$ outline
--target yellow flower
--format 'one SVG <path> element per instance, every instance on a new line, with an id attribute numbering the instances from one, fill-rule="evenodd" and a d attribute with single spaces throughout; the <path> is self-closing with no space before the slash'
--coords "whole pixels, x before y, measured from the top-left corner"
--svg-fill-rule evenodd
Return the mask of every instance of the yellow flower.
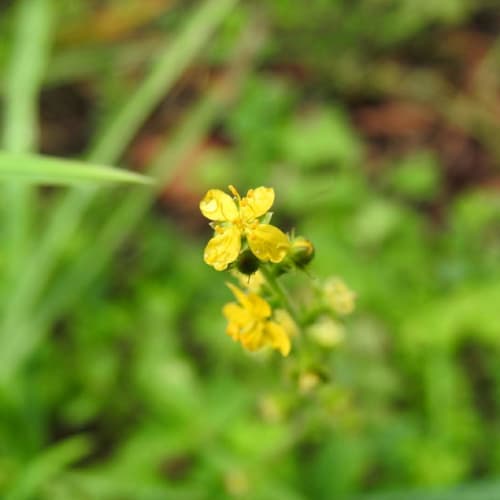
<path id="1" fill-rule="evenodd" d="M 208 243 L 205 249 L 204 256 L 205 262 L 219 271 L 224 270 L 238 258 L 242 244 L 242 238 L 245 238 L 252 253 L 260 260 L 265 262 L 270 261 L 274 263 L 281 262 L 287 254 L 290 244 L 288 238 L 283 232 L 273 225 L 261 223 L 258 219 L 265 215 L 271 207 L 274 201 L 274 192 L 273 188 L 260 187 L 249 190 L 246 196 L 242 198 L 233 186 L 229 186 L 229 190 L 234 195 L 234 199 L 226 193 L 217 189 L 210 189 L 200 203 L 200 210 L 204 216 L 215 223 L 215 235 Z"/>
<path id="2" fill-rule="evenodd" d="M 255 351 L 267 345 L 279 350 L 283 356 L 287 356 L 290 352 L 291 346 L 290 340 L 284 327 L 275 321 L 270 320 L 272 312 L 270 305 L 261 297 L 252 293 L 245 294 L 235 286 L 228 283 L 228 286 L 238 300 L 239 304 L 233 302 L 225 305 L 222 312 L 229 322 L 226 331 L 235 341 L 239 341 L 248 351 Z"/>

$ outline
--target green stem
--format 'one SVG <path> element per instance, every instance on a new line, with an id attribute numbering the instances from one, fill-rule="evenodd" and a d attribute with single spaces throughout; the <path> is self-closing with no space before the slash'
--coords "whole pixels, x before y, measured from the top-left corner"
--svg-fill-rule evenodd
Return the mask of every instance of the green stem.
<path id="1" fill-rule="evenodd" d="M 287 290 L 281 284 L 273 273 L 270 267 L 266 263 L 260 267 L 261 272 L 264 276 L 269 286 L 276 295 L 280 300 L 285 308 L 300 329 L 302 325 L 302 322 L 300 314 L 297 307 L 293 302 L 289 295 Z"/>
<path id="2" fill-rule="evenodd" d="M 13 46 L 4 76 L 3 125 L 1 138 L 2 148 L 12 153 L 27 152 L 36 150 L 38 138 L 38 98 L 49 57 L 53 31 L 52 22 L 54 7 L 51 0 L 24 0 L 18 2 L 14 20 Z M 8 275 L 7 279 L 14 285 L 28 258 L 32 230 L 33 206 L 35 199 L 35 193 L 32 187 L 15 179 L 5 183 L 1 199 L 5 201 L 4 219 L 6 240 L 2 247 L 2 260 L 6 261 Z"/>

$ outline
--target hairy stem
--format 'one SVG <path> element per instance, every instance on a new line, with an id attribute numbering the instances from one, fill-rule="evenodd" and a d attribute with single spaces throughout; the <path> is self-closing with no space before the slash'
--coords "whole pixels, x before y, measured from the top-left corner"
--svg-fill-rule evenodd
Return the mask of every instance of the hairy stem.
<path id="1" fill-rule="evenodd" d="M 260 269 L 265 278 L 267 283 L 272 290 L 279 299 L 299 328 L 302 326 L 302 321 L 301 316 L 296 306 L 293 302 L 289 295 L 287 290 L 281 284 L 273 273 L 271 268 L 266 263 L 260 267 Z"/>

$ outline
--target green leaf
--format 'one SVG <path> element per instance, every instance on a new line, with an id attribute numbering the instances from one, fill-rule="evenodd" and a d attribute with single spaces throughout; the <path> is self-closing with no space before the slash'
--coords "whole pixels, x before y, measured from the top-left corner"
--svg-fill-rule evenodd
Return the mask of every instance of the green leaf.
<path id="1" fill-rule="evenodd" d="M 498 308 L 500 301 L 500 288 L 498 281 L 493 279 L 491 284 L 485 283 L 475 286 L 470 286 L 446 295 L 442 298 L 425 304 L 412 315 L 408 317 L 401 327 L 404 341 L 413 353 L 425 346 L 432 346 L 438 348 L 455 348 L 459 342 L 473 331 L 477 337 L 489 342 L 498 342 L 500 338 L 500 324 L 496 321 Z"/>
<path id="2" fill-rule="evenodd" d="M 196 10 L 183 30 L 170 43 L 166 44 L 166 50 L 159 56 L 151 70 L 140 85 L 99 136 L 94 146 L 89 153 L 90 158 L 106 162 L 118 157 L 134 135 L 138 128 L 146 119 L 156 104 L 168 91 L 198 53 L 205 48 L 206 43 L 215 30 L 237 2 L 237 0 L 207 0 Z"/>
<path id="3" fill-rule="evenodd" d="M 13 25 L 12 45 L 5 70 L 1 146 L 9 152 L 24 153 L 36 151 L 39 139 L 39 97 L 52 45 L 54 31 L 53 20 L 55 12 L 55 6 L 52 0 L 21 0 L 15 3 Z M 29 252 L 32 243 L 30 234 L 33 226 L 34 206 L 36 202 L 36 195 L 31 186 L 23 182 L 6 182 L 2 187 L 2 197 L 5 201 L 3 208 L 6 212 L 4 253 L 8 268 L 4 281 L 15 281 Z"/>
<path id="4" fill-rule="evenodd" d="M 282 145 L 284 155 L 292 162 L 304 169 L 313 168 L 324 163 L 349 166 L 357 163 L 361 155 L 361 146 L 357 137 L 350 125 L 347 114 L 340 108 L 333 108 L 329 109 L 312 109 L 296 118 L 283 132 Z"/>
<path id="5" fill-rule="evenodd" d="M 418 490 L 407 490 L 372 494 L 355 497 L 351 500 L 492 500 L 500 498 L 500 483 L 497 479 L 489 482 L 479 482 L 455 487 L 450 489 Z"/>
<path id="6" fill-rule="evenodd" d="M 91 442 L 84 436 L 76 436 L 54 445 L 41 453 L 31 462 L 26 465 L 22 474 L 18 477 L 13 485 L 3 500 L 29 500 L 55 477 L 73 463 L 78 461 L 88 454 L 91 448 Z"/>
<path id="7" fill-rule="evenodd" d="M 430 152 L 420 151 L 404 158 L 395 165 L 395 168 L 390 171 L 388 177 L 389 186 L 398 193 L 412 200 L 421 201 L 433 200 L 437 195 L 440 189 L 441 177 L 439 162 L 435 155 Z"/>
<path id="8" fill-rule="evenodd" d="M 31 183 L 49 185 L 72 185 L 84 183 L 96 184 L 117 183 L 151 184 L 153 180 L 148 177 L 132 172 L 105 166 L 100 166 L 78 161 L 38 155 L 11 153 L 0 151 L 0 181 L 11 180 L 15 179 Z"/>

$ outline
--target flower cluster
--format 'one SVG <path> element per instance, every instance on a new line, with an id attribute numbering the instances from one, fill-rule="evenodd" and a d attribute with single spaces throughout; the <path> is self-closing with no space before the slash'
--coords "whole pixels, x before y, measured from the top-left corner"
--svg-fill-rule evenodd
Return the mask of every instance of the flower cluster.
<path id="1" fill-rule="evenodd" d="M 299 337 L 301 330 L 310 331 L 325 345 L 332 346 L 340 340 L 342 331 L 339 326 L 335 340 L 330 333 L 331 328 L 324 320 L 299 309 L 293 302 L 287 290 L 279 280 L 282 275 L 305 268 L 316 254 L 312 242 L 301 236 L 289 236 L 276 226 L 270 224 L 272 215 L 269 211 L 274 202 L 275 194 L 273 188 L 261 187 L 250 189 L 243 198 L 233 186 L 229 186 L 230 194 L 218 189 L 209 190 L 199 204 L 201 212 L 209 221 L 214 233 L 204 250 L 204 261 L 218 271 L 229 270 L 240 278 L 240 288 L 228 282 L 228 286 L 237 300 L 224 305 L 223 313 L 228 322 L 226 333 L 251 353 L 267 346 L 277 350 L 286 357 L 291 349 L 291 337 Z M 333 313 L 341 315 L 349 314 L 354 309 L 354 294 L 339 280 L 331 280 L 325 284 L 322 299 Z M 315 326 L 317 320 L 321 321 Z"/>

